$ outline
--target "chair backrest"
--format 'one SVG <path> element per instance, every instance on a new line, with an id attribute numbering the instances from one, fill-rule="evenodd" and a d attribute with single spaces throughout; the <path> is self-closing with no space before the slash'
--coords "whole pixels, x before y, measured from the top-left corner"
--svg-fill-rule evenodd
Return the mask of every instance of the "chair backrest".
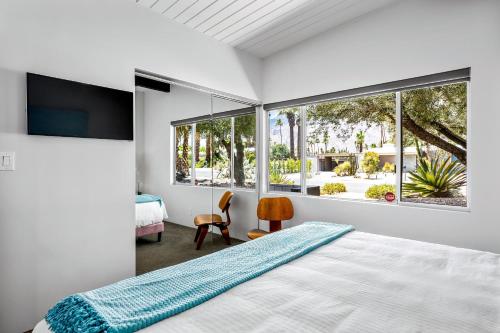
<path id="1" fill-rule="evenodd" d="M 230 202 L 232 198 L 234 195 L 234 193 L 229 191 L 226 191 L 222 196 L 219 202 L 219 208 L 224 212 L 229 208 Z"/>
<path id="2" fill-rule="evenodd" d="M 267 198 L 261 198 L 258 205 L 257 210 L 257 215 L 259 219 L 263 220 L 272 221 L 276 221 L 289 220 L 294 217 L 294 212 L 292 203 L 290 199 L 286 197 L 269 197 Z"/>

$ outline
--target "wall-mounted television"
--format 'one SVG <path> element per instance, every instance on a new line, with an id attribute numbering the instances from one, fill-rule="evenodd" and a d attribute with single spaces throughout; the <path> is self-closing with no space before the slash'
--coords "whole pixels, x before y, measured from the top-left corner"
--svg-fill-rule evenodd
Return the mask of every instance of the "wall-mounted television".
<path id="1" fill-rule="evenodd" d="M 133 140 L 133 93 L 129 92 L 66 80 L 31 73 L 27 73 L 27 130 L 29 135 L 37 135 L 71 137 L 128 140 Z"/>

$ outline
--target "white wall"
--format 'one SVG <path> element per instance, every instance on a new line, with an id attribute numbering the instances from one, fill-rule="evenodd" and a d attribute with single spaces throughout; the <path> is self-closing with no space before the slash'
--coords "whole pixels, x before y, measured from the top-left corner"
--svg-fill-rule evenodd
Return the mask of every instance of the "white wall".
<path id="1" fill-rule="evenodd" d="M 131 91 L 134 87 L 134 68 L 139 68 L 253 99 L 258 99 L 260 92 L 260 61 L 166 19 L 145 8 L 137 7 L 134 1 L 114 0 L 30 0 L 26 1 L 4 0 L 0 2 L 0 83 L 0 151 L 16 151 L 18 169 L 14 172 L 0 172 L 0 259 L 2 268 L 0 282 L 0 332 L 23 332 L 31 328 L 58 299 L 71 293 L 94 288 L 133 275 L 135 271 L 134 215 L 135 149 L 133 142 L 122 141 L 25 136 L 25 72 L 32 72 Z"/>
<path id="2" fill-rule="evenodd" d="M 171 85 L 171 93 L 165 93 L 149 91 L 145 92 L 145 124 L 144 128 L 145 136 L 145 183 L 144 188 L 145 192 L 161 195 L 165 200 L 169 217 L 169 221 L 194 228 L 193 219 L 198 214 L 221 213 L 217 206 L 219 200 L 225 189 L 213 189 L 205 187 L 194 187 L 186 185 L 172 185 L 174 163 L 171 157 L 173 134 L 170 125 L 171 121 L 210 114 L 213 103 L 216 113 L 244 107 L 240 105 L 227 106 L 228 101 L 215 99 L 212 104 L 210 95 L 189 89 Z M 230 210 L 232 223 L 230 227 L 231 237 L 247 240 L 246 234 L 249 230 L 257 227 L 256 210 L 258 199 L 256 191 L 240 190 L 234 190 L 235 194 Z M 168 239 L 168 229 L 165 235 Z"/>
<path id="3" fill-rule="evenodd" d="M 472 67 L 471 94 L 471 127 L 468 135 L 471 205 L 471 212 L 457 212 L 311 198 L 293 198 L 296 213 L 294 223 L 315 219 L 354 224 L 358 230 L 491 251 L 500 253 L 500 221 L 498 214 L 500 179 L 495 172 L 495 166 L 500 165 L 500 154 L 491 152 L 497 145 L 496 135 L 500 121 L 498 94 L 500 90 L 500 2 L 481 0 L 407 0 L 370 14 L 268 58 L 264 62 L 263 85 L 264 102 L 272 102 L 336 91 L 467 67 Z"/>

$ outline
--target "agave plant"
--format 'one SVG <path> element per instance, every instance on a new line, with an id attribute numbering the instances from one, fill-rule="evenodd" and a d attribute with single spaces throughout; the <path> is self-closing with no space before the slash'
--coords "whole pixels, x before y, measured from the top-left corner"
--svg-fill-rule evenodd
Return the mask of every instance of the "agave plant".
<path id="1" fill-rule="evenodd" d="M 421 197 L 452 197 L 456 191 L 466 184 L 466 167 L 457 161 L 452 161 L 450 157 L 445 159 L 433 158 L 429 159 L 424 157 L 417 143 L 418 164 L 415 171 L 409 172 L 409 178 L 412 182 L 403 183 L 402 191 L 404 195 L 411 196 L 417 195 Z"/>

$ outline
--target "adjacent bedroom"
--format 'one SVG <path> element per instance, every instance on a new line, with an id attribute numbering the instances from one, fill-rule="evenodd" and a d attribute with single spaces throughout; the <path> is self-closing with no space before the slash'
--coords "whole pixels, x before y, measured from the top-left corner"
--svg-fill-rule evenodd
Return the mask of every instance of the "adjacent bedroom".
<path id="1" fill-rule="evenodd" d="M 0 333 L 150 333 L 293 332 L 330 333 L 500 333 L 500 220 L 498 216 L 500 178 L 493 169 L 500 164 L 500 154 L 495 150 L 500 119 L 500 0 L 1 0 L 0 7 Z"/>

